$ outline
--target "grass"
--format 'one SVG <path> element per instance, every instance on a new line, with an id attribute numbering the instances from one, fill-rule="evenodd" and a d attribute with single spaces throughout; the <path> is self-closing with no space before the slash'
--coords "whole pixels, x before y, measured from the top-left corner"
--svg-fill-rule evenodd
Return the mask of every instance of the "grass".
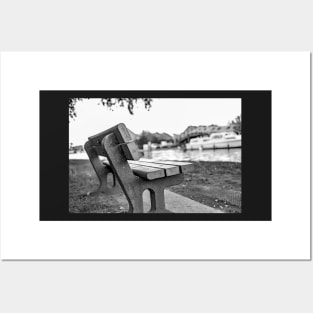
<path id="1" fill-rule="evenodd" d="M 228 213 L 241 213 L 241 164 L 232 162 L 194 162 L 194 172 L 185 174 L 185 178 L 182 184 L 170 187 L 169 190 L 206 205 L 223 210 Z M 99 184 L 98 179 L 91 165 L 89 160 L 69 160 L 69 209 L 71 213 L 120 213 L 125 211 L 126 199 L 123 195 L 119 197 L 109 196 L 102 194 L 95 196 L 90 196 L 90 193 L 97 190 Z"/>

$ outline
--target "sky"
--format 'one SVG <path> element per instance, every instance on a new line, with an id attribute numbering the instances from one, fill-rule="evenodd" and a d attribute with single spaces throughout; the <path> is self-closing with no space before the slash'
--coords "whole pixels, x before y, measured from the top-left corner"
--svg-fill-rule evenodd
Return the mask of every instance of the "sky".
<path id="1" fill-rule="evenodd" d="M 121 107 L 115 106 L 112 111 L 106 107 L 97 104 L 100 99 L 84 99 L 76 104 L 77 117 L 69 122 L 69 142 L 75 145 L 83 145 L 88 139 L 88 137 L 96 134 L 122 122 L 132 131 L 137 134 L 145 130 L 152 132 L 165 132 L 171 135 L 181 133 L 190 125 L 195 126 L 216 124 L 222 126 L 226 124 L 237 116 L 241 114 L 241 99 L 216 99 L 210 98 L 202 99 L 189 99 L 183 98 L 167 99 L 164 98 L 160 99 L 153 99 L 152 106 L 150 110 L 145 109 L 143 102 L 139 101 L 135 106 L 134 111 L 134 115 L 131 115 L 126 107 Z"/>

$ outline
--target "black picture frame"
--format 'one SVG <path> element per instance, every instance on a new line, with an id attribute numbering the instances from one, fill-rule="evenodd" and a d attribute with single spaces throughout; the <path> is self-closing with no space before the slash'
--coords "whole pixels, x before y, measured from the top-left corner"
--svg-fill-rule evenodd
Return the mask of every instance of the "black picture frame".
<path id="1" fill-rule="evenodd" d="M 77 91 L 44 90 L 39 92 L 40 106 L 40 203 L 39 221 L 46 221 L 271 221 L 272 215 L 272 181 L 271 176 L 272 142 L 271 138 L 272 122 L 272 94 L 270 90 L 233 91 L 229 90 L 221 91 L 200 90 L 184 91 L 180 90 L 172 91 L 92 91 Z M 240 98 L 242 105 L 242 213 L 194 213 L 152 214 L 131 214 L 119 213 L 115 214 L 69 213 L 69 164 L 68 154 L 69 132 L 69 120 L 68 107 L 70 98 L 112 98 L 234 98 Z"/>

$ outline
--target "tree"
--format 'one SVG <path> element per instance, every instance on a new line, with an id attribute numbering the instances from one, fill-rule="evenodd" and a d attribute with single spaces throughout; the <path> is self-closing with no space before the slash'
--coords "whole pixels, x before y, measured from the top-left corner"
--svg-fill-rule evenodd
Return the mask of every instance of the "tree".
<path id="1" fill-rule="evenodd" d="M 240 115 L 236 117 L 233 121 L 229 122 L 228 126 L 232 126 L 234 131 L 238 133 L 241 133 L 242 128 L 242 124 L 241 115 Z"/>
<path id="2" fill-rule="evenodd" d="M 137 144 L 139 148 L 142 148 L 145 143 L 146 145 L 149 141 L 148 134 L 148 132 L 142 131 L 141 135 L 140 136 L 136 141 L 136 145 Z"/>
<path id="3" fill-rule="evenodd" d="M 152 98 L 100 98 L 100 102 L 97 104 L 105 106 L 111 110 L 116 106 L 123 107 L 127 107 L 128 110 L 131 115 L 135 114 L 134 113 L 134 104 L 135 104 L 140 101 L 144 103 L 145 108 L 150 111 L 151 106 Z M 73 119 L 77 116 L 76 107 L 77 102 L 81 101 L 84 99 L 91 99 L 89 98 L 73 98 L 69 99 L 69 115 L 70 119 Z"/>

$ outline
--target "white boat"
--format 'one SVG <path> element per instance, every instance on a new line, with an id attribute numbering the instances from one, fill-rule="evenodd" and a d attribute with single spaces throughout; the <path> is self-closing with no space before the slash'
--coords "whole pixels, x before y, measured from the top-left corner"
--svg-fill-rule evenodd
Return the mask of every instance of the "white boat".
<path id="1" fill-rule="evenodd" d="M 190 142 L 186 144 L 186 149 L 189 150 L 215 149 L 236 148 L 241 148 L 241 135 L 238 135 L 234 132 L 222 132 L 218 133 L 212 133 L 209 138 L 208 136 L 195 138 L 191 139 Z"/>

